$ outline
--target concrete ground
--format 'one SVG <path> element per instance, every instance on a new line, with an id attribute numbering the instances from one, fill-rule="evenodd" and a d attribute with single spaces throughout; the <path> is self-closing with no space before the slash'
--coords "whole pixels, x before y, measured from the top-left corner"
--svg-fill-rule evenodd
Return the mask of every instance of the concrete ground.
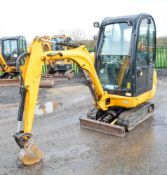
<path id="1" fill-rule="evenodd" d="M 18 87 L 0 87 L 0 171 L 0 175 L 55 175 L 124 175 L 162 175 L 167 174 L 167 90 L 167 78 L 161 76 L 158 81 L 158 88 L 154 102 L 156 107 L 154 116 L 141 124 L 123 138 L 108 135 L 80 128 L 79 121 L 80 117 L 86 116 L 88 110 L 93 104 L 92 98 L 87 87 L 82 84 L 79 80 L 62 81 L 56 84 L 55 88 L 49 89 L 40 89 L 38 103 L 50 102 L 54 102 L 53 113 L 43 115 L 39 115 L 40 111 L 47 111 L 42 104 L 39 109 L 38 109 L 34 124 L 33 134 L 37 145 L 41 148 L 44 153 L 44 158 L 42 162 L 36 165 L 28 167 L 18 167 L 17 162 L 17 157 L 19 149 L 11 135 L 15 133 L 17 124 L 16 120 L 18 107 Z"/>

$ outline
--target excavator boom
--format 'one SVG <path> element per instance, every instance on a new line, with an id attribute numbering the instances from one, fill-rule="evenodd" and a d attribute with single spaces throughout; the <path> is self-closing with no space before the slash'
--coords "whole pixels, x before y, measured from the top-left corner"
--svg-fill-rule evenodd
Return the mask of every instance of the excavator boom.
<path id="1" fill-rule="evenodd" d="M 14 136 L 16 141 L 20 147 L 21 151 L 19 155 L 19 160 L 25 164 L 29 165 L 39 161 L 41 159 L 42 153 L 34 144 L 32 145 L 33 142 L 31 138 L 32 127 L 34 119 L 34 114 L 38 93 L 41 76 L 42 66 L 44 61 L 54 60 L 59 59 L 65 59 L 69 58 L 78 63 L 82 68 L 88 72 L 93 81 L 95 88 L 95 92 L 96 104 L 102 108 L 106 106 L 100 101 L 104 99 L 101 98 L 105 92 L 103 90 L 90 57 L 88 52 L 84 46 L 72 50 L 57 52 L 43 52 L 42 43 L 42 38 L 35 38 L 33 42 L 25 63 L 25 67 L 22 74 L 22 80 L 20 90 L 20 102 L 18 116 L 18 125 L 17 132 Z M 23 120 L 23 114 L 24 116 L 24 124 L 23 129 L 21 124 Z M 29 145 L 34 149 L 27 149 L 27 145 Z"/>

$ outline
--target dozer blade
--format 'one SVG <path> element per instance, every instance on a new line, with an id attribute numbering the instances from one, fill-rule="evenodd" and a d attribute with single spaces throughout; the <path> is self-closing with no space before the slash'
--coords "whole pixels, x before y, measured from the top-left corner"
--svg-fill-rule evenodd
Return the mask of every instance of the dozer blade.
<path id="1" fill-rule="evenodd" d="M 18 83 L 20 83 L 18 79 L 1 79 L 0 82 L 0 86 L 16 86 L 20 84 Z"/>
<path id="2" fill-rule="evenodd" d="M 20 83 L 19 79 L 1 79 L 0 82 L 0 86 L 18 86 Z M 54 84 L 54 79 L 48 78 L 50 79 L 41 79 L 40 84 L 40 88 L 50 88 L 54 87 L 55 83 Z"/>
<path id="3" fill-rule="evenodd" d="M 19 161 L 25 165 L 30 165 L 40 162 L 42 160 L 42 156 L 43 156 L 42 152 L 34 143 L 33 139 L 31 138 L 25 143 L 24 148 L 21 148 L 21 150 L 19 154 Z"/>
<path id="4" fill-rule="evenodd" d="M 54 87 L 55 83 L 53 78 L 42 78 L 40 82 L 40 87 L 43 88 L 50 88 Z"/>
<path id="5" fill-rule="evenodd" d="M 99 121 L 86 118 L 80 118 L 80 126 L 83 128 L 85 128 L 97 131 L 108 134 L 117 136 L 122 137 L 126 136 L 125 135 L 125 128 L 123 127 L 112 124 L 110 124 L 102 122 Z"/>

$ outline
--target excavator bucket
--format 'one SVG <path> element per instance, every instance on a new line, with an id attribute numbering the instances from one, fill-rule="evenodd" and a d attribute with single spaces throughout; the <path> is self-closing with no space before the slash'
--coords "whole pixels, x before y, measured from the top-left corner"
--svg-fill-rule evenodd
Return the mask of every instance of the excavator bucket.
<path id="1" fill-rule="evenodd" d="M 35 144 L 32 138 L 31 138 L 25 143 L 24 148 L 21 148 L 21 150 L 19 154 L 19 161 L 25 165 L 30 165 L 40 162 L 42 160 L 42 156 L 43 156 L 42 152 Z"/>
<path id="2" fill-rule="evenodd" d="M 124 137 L 125 135 L 125 128 L 117 125 L 105 123 L 100 121 L 95 120 L 86 118 L 80 118 L 80 125 L 82 128 L 86 128 L 92 130 L 101 132 L 106 134 L 113 135 L 121 137 Z"/>

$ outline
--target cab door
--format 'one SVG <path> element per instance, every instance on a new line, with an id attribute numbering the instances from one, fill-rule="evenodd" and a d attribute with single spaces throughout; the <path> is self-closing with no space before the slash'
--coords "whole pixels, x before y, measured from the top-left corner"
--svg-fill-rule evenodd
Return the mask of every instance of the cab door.
<path id="1" fill-rule="evenodd" d="M 149 92 L 152 88 L 153 84 L 153 77 L 155 64 L 156 54 L 156 29 L 155 24 L 152 18 L 149 18 L 149 25 L 148 40 L 148 61 L 147 59 L 148 65 L 148 70 L 147 85 L 147 89 Z"/>
<path id="2" fill-rule="evenodd" d="M 26 40 L 24 36 L 20 36 L 18 39 L 18 56 L 22 54 L 27 52 L 27 45 Z M 22 59 L 20 65 L 24 65 L 25 61 L 26 60 Z"/>
<path id="3" fill-rule="evenodd" d="M 148 59 L 148 54 L 149 54 L 148 50 L 149 42 L 148 44 L 149 32 L 149 18 L 146 17 L 142 19 L 139 25 L 138 35 L 137 40 L 136 59 L 136 95 L 139 95 L 147 91 L 147 86 L 148 72 L 149 68 Z"/>

